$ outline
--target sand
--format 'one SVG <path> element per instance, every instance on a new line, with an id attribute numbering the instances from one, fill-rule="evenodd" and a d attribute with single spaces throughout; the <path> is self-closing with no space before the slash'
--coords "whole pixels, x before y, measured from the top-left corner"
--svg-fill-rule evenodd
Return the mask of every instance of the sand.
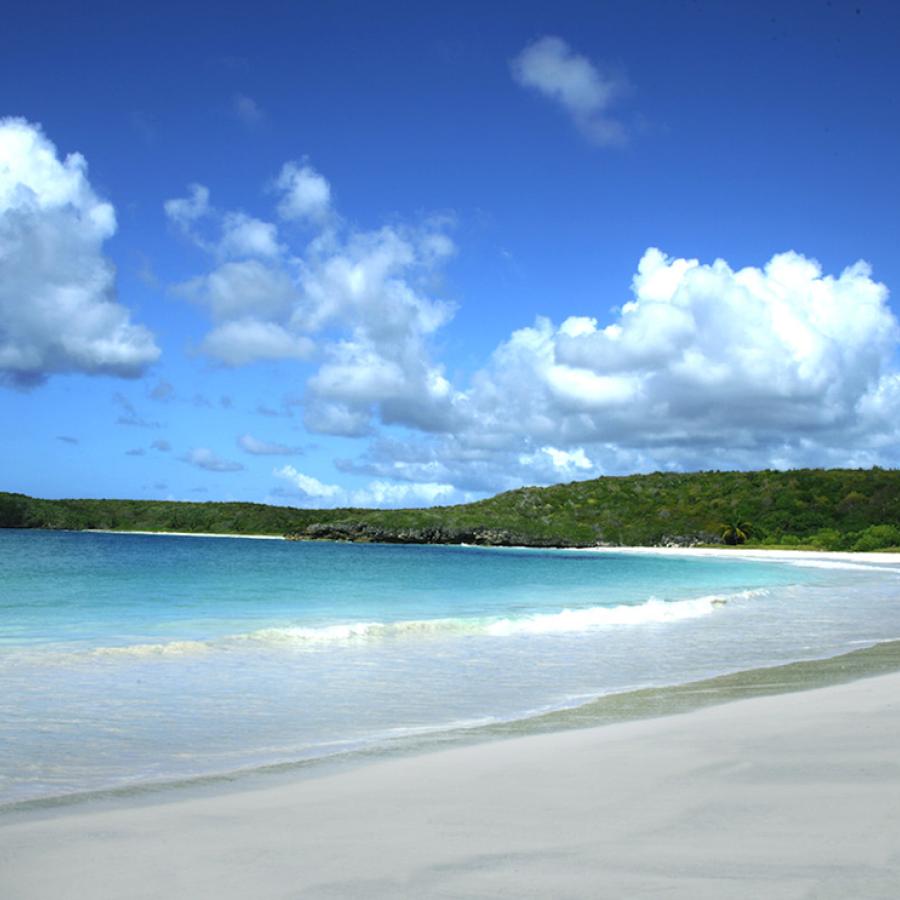
<path id="1" fill-rule="evenodd" d="M 104 534 L 115 534 L 171 537 L 171 536 L 182 537 L 227 538 L 262 540 L 285 540 L 284 535 L 260 534 L 209 533 L 193 532 L 159 531 L 131 530 L 90 529 L 82 529 L 83 533 Z"/>
<path id="2" fill-rule="evenodd" d="M 817 690 L 744 700 L 681 715 L 568 732 L 529 736 L 380 762 L 307 779 L 259 778 L 251 790 L 221 785 L 214 791 L 179 790 L 128 805 L 91 802 L 52 811 L 7 814 L 0 822 L 0 896 L 7 898 L 474 898 L 763 898 L 892 898 L 900 887 L 900 673 Z"/>
<path id="3" fill-rule="evenodd" d="M 682 556 L 736 558 L 775 561 L 850 564 L 856 566 L 860 564 L 900 565 L 900 552 L 863 552 L 788 550 L 734 547 L 707 548 L 633 546 L 610 546 L 606 547 L 592 547 L 562 548 L 572 552 Z M 217 538 L 231 538 L 265 540 L 286 540 L 282 535 L 147 531 L 130 531 L 99 529 L 84 529 L 88 533 Z M 492 549 L 527 549 L 514 547 Z"/>
<path id="4" fill-rule="evenodd" d="M 706 548 L 626 546 L 628 547 L 606 547 L 572 548 L 573 552 L 654 555 L 662 555 L 680 557 L 707 557 L 736 558 L 774 562 L 783 561 L 819 564 L 826 563 L 840 565 L 844 564 L 856 567 L 860 565 L 895 565 L 900 563 L 900 552 L 880 552 L 818 551 L 735 547 Z"/>

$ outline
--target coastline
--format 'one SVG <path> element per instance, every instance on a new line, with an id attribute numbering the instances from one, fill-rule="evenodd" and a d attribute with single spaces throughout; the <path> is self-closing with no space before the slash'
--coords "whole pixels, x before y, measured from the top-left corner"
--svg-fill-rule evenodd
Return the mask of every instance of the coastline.
<path id="1" fill-rule="evenodd" d="M 65 810 L 54 816 L 14 815 L 0 821 L 4 858 L 0 887 L 14 897 L 283 897 L 597 896 L 601 888 L 606 896 L 708 898 L 893 897 L 900 875 L 900 770 L 893 749 L 900 740 L 900 672 L 814 690 L 741 700 L 673 716 L 513 738 L 377 762 L 355 769 L 239 790 L 172 796 L 144 805 L 93 804 Z"/>
<path id="2" fill-rule="evenodd" d="M 504 741 L 508 739 L 589 729 L 675 716 L 750 698 L 805 692 L 894 673 L 900 674 L 900 638 L 882 641 L 837 654 L 727 672 L 700 679 L 619 690 L 573 705 L 536 711 L 522 717 L 433 729 L 357 749 L 187 777 L 135 782 L 131 784 L 0 804 L 0 823 L 7 817 L 34 814 L 51 816 L 110 802 L 141 805 L 192 792 L 246 790 L 262 779 L 264 783 L 314 779 L 332 772 L 363 768 L 390 759 L 416 757 L 446 750 Z"/>
<path id="3" fill-rule="evenodd" d="M 261 540 L 285 540 L 284 535 L 254 534 L 214 533 L 204 532 L 184 532 L 162 531 L 132 530 L 97 529 L 82 529 L 74 533 L 105 534 L 116 534 L 150 536 L 200 537 L 209 538 L 231 538 Z"/>
<path id="4" fill-rule="evenodd" d="M 767 560 L 771 562 L 807 560 L 826 562 L 862 562 L 900 564 L 900 552 L 825 551 L 811 550 L 794 550 L 730 547 L 715 548 L 650 546 L 612 546 L 547 548 L 523 546 L 502 546 L 435 543 L 424 546 L 438 546 L 476 547 L 480 549 L 528 549 L 561 550 L 566 552 L 655 555 L 709 558 L 731 558 Z M 97 529 L 82 529 L 75 533 L 218 538 L 231 538 L 261 540 L 287 540 L 283 535 L 131 530 Z M 423 546 L 417 543 L 396 543 L 395 546 Z"/>
<path id="5" fill-rule="evenodd" d="M 900 564 L 900 552 L 792 550 L 755 548 L 729 547 L 716 548 L 623 546 L 617 547 L 568 548 L 573 552 L 610 553 L 621 553 L 641 555 L 658 555 L 679 557 L 720 558 L 794 562 L 799 561 L 829 562 L 836 563 L 871 563 Z"/>
<path id="6" fill-rule="evenodd" d="M 167 785 L 99 792 L 62 801 L 7 807 L 0 816 L 0 893 L 15 896 L 596 896 L 597 884 L 614 896 L 805 897 L 812 886 L 827 892 L 815 896 L 889 896 L 899 847 L 887 848 L 864 883 L 856 879 L 873 852 L 856 833 L 866 834 L 870 843 L 896 833 L 888 809 L 897 807 L 900 777 L 889 748 L 899 739 L 900 640 L 843 654 L 670 685 L 614 693 L 573 708 L 436 735 L 405 745 L 321 761 L 309 766 L 289 763 Z M 624 547 L 580 549 L 579 552 L 758 559 L 771 562 L 882 569 L 900 561 L 900 554 L 773 551 L 760 549 Z M 848 845 L 839 824 L 823 832 L 819 818 L 828 806 L 817 797 L 857 810 L 846 828 L 856 830 Z M 817 862 L 821 844 L 841 843 L 850 881 L 830 870 L 829 858 Z M 792 857 L 777 886 L 766 881 L 765 859 Z M 887 678 L 891 688 L 877 689 L 882 700 L 862 717 L 859 699 Z M 812 717 L 801 743 L 795 740 L 795 709 Z M 760 773 L 755 762 L 761 753 L 768 763 L 752 791 L 743 775 Z M 714 818 L 742 847 L 720 846 Z M 709 841 L 716 850 L 710 860 L 691 840 Z M 245 535 L 145 532 L 172 536 L 244 537 Z M 872 785 L 865 777 L 872 764 L 883 781 Z M 870 803 L 883 790 L 895 806 Z M 672 781 L 693 787 L 673 798 Z M 812 785 L 807 770 L 830 771 Z M 679 861 L 683 845 L 690 843 L 687 862 Z"/>

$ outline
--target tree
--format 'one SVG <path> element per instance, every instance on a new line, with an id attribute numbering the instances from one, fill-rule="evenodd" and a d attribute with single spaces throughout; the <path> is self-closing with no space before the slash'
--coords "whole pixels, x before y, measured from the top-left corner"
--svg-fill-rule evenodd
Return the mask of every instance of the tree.
<path id="1" fill-rule="evenodd" d="M 722 525 L 722 537 L 725 543 L 732 546 L 745 543 L 752 531 L 750 523 L 739 520 L 730 520 Z"/>

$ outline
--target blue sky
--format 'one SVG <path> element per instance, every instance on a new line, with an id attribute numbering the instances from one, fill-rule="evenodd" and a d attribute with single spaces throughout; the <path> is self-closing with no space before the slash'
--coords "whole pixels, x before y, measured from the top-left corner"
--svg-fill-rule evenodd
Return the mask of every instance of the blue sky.
<path id="1" fill-rule="evenodd" d="M 900 406 L 897 309 L 898 107 L 900 14 L 893 3 L 458 3 L 441 10 L 419 3 L 132 4 L 93 3 L 77 13 L 61 4 L 36 3 L 17 13 L 13 40 L 0 61 L 0 411 L 0 488 L 38 495 L 254 500 L 305 505 L 409 505 L 474 498 L 519 485 L 661 469 L 898 465 Z"/>

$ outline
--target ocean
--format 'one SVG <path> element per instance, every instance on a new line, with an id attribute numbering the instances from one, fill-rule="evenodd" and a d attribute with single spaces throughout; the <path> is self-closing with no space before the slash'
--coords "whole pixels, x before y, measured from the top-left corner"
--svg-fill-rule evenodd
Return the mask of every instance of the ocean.
<path id="1" fill-rule="evenodd" d="M 900 637 L 900 566 L 802 561 L 794 563 L 577 551 L 291 542 L 203 537 L 0 530 L 0 807 L 174 783 L 409 746 L 429 736 L 450 735 L 493 723 L 521 722 L 637 688 L 679 684 L 730 672 L 827 657 Z"/>

